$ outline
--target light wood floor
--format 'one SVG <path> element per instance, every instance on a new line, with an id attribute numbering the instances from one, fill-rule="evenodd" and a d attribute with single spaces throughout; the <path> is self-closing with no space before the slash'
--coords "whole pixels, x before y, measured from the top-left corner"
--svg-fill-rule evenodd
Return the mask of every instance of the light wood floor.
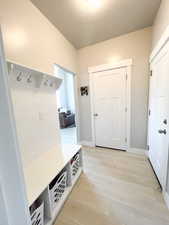
<path id="1" fill-rule="evenodd" d="M 84 148 L 83 152 L 84 162 L 84 171 L 72 192 L 69 198 L 66 202 L 61 212 L 56 221 L 55 225 L 169 225 L 169 212 L 165 205 L 160 189 L 149 163 L 145 156 L 142 156 L 118 151 L 103 149 L 94 149 Z"/>

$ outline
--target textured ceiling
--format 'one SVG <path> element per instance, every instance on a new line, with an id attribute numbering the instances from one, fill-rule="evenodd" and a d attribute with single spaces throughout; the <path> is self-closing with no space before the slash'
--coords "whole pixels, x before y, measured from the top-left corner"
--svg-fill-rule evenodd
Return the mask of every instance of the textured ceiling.
<path id="1" fill-rule="evenodd" d="M 95 9 L 91 8 L 87 3 L 87 0 L 31 0 L 34 5 L 58 28 L 61 32 L 76 48 L 80 48 L 102 41 L 127 33 L 153 25 L 152 24 L 160 4 L 160 0 L 100 0 L 102 4 L 101 8 Z"/>

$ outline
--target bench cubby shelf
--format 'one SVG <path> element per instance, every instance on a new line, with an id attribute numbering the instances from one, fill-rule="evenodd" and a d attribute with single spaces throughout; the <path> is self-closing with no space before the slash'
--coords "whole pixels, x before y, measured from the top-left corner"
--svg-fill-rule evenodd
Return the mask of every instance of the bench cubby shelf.
<path id="1" fill-rule="evenodd" d="M 52 181 L 49 183 L 45 189 L 34 202 L 36 202 L 38 201 L 44 204 L 44 225 L 52 225 L 56 219 L 61 209 L 70 193 L 75 184 L 80 176 L 80 175 L 82 172 L 82 153 L 81 146 L 76 145 L 67 145 L 69 146 L 65 146 L 62 148 L 66 150 L 64 151 L 67 152 L 68 148 L 70 149 L 69 154 L 69 158 L 68 155 L 65 155 L 65 164 L 58 172 L 55 177 L 59 176 L 58 177 L 58 179 L 61 175 L 60 172 L 63 171 L 63 174 L 66 170 L 67 180 L 67 184 L 64 192 L 59 200 L 56 204 L 54 208 L 52 202 L 52 200 L 50 195 L 50 191 L 49 186 Z M 72 170 L 71 165 L 72 159 L 78 154 L 80 158 L 80 162 L 78 170 L 75 176 L 72 176 Z"/>

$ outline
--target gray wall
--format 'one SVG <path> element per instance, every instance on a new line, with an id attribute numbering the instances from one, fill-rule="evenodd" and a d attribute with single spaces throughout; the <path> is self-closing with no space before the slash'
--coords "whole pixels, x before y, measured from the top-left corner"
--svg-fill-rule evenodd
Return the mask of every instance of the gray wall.
<path id="1" fill-rule="evenodd" d="M 131 110 L 131 114 L 132 118 L 131 123 L 131 147 L 140 148 L 146 148 L 147 136 L 147 115 L 148 95 L 149 73 L 149 58 L 151 47 L 152 37 L 152 31 L 151 27 L 144 29 L 134 32 L 115 38 L 87 47 L 78 50 L 78 62 L 79 66 L 78 71 L 78 78 L 79 86 L 85 85 L 89 85 L 88 67 L 112 62 L 132 58 L 133 60 L 132 78 L 131 103 L 132 103 Z M 81 131 L 80 133 L 81 141 L 91 141 L 91 121 L 90 96 L 83 97 L 79 96 L 80 113 L 80 117 Z"/>

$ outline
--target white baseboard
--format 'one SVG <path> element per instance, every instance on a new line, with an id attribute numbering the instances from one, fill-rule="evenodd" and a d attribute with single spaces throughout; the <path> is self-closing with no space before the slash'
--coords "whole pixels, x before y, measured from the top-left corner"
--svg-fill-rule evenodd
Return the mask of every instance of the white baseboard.
<path id="1" fill-rule="evenodd" d="M 145 149 L 133 148 L 129 148 L 127 151 L 127 152 L 132 153 L 143 155 L 149 156 L 148 155 L 148 151 Z"/>
<path id="2" fill-rule="evenodd" d="M 148 151 L 145 149 L 134 148 L 130 148 L 126 151 L 128 152 L 136 154 L 144 155 L 148 156 Z M 83 146 L 94 147 L 96 146 L 92 143 L 94 142 L 84 141 L 80 141 L 80 143 L 79 144 Z"/>
<path id="3" fill-rule="evenodd" d="M 80 141 L 80 145 L 85 146 L 91 147 L 95 147 L 96 146 L 92 143 L 94 142 L 84 141 Z"/>
<path id="4" fill-rule="evenodd" d="M 148 150 L 144 149 L 134 148 L 130 148 L 126 151 L 128 152 L 142 155 L 146 155 L 148 158 Z M 94 147 L 96 146 L 92 143 L 94 142 L 84 141 L 80 141 L 80 143 L 78 144 L 85 146 Z"/>
<path id="5" fill-rule="evenodd" d="M 163 196 L 168 209 L 169 209 L 169 194 L 167 192 L 163 192 Z"/>

